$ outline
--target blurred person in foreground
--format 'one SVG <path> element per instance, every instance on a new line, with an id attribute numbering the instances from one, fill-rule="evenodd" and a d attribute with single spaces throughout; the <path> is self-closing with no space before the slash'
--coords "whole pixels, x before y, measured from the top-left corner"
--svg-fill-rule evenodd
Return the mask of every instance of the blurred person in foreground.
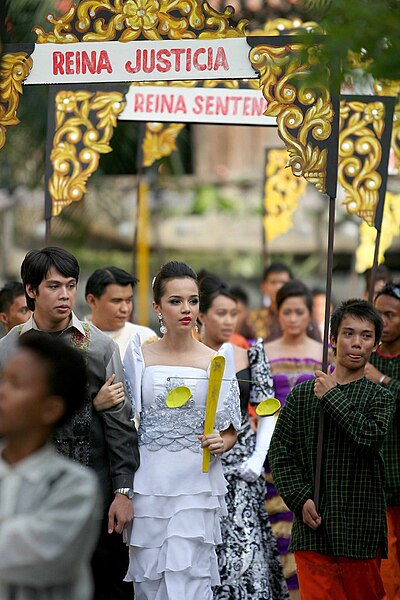
<path id="1" fill-rule="evenodd" d="M 301 600 L 382 600 L 386 598 L 380 574 L 380 561 L 387 556 L 386 505 L 384 489 L 384 465 L 381 450 L 390 427 L 394 411 L 394 398 L 388 390 L 364 377 L 364 368 L 380 341 L 383 327 L 382 319 L 373 305 L 364 300 L 347 300 L 333 312 L 331 318 L 331 344 L 336 357 L 336 365 L 332 374 L 317 370 L 315 378 L 295 386 L 289 395 L 278 419 L 269 449 L 269 458 L 276 485 L 284 500 L 295 515 L 290 546 L 295 555 Z M 319 416 L 322 409 L 324 416 L 324 431 L 320 502 L 317 510 L 314 500 L 314 485 Z"/>
<path id="2" fill-rule="evenodd" d="M 119 347 L 122 360 L 127 347 L 134 336 L 138 333 L 142 344 L 157 340 L 157 334 L 150 328 L 130 322 L 133 306 L 133 290 L 138 282 L 137 278 L 126 271 L 114 266 L 96 269 L 87 280 L 85 291 L 85 298 L 91 310 L 91 315 L 84 318 L 86 322 L 90 322 L 114 340 Z"/>
<path id="3" fill-rule="evenodd" d="M 66 456 L 94 469 L 100 483 L 103 514 L 99 538 L 92 561 L 92 565 L 95 587 L 95 600 L 131 600 L 133 596 L 130 586 L 123 581 L 128 562 L 128 551 L 120 535 L 133 519 L 132 497 L 133 475 L 139 463 L 136 429 L 132 420 L 132 405 L 125 392 L 125 379 L 119 349 L 115 342 L 91 324 L 80 321 L 73 312 L 76 296 L 80 269 L 76 257 L 61 247 L 47 247 L 40 250 L 32 250 L 27 253 L 21 265 L 21 276 L 25 289 L 27 305 L 33 312 L 32 316 L 25 324 L 14 327 L 0 342 L 0 367 L 4 364 L 17 345 L 20 337 L 32 331 L 37 335 L 58 339 L 67 345 L 82 352 L 86 361 L 88 381 L 84 406 L 67 424 L 57 429 L 54 441 L 58 450 Z M 96 411 L 93 402 L 104 397 L 113 397 L 115 402 L 109 410 Z M 110 395 L 109 382 L 114 375 L 115 388 Z"/>
<path id="4" fill-rule="evenodd" d="M 31 333 L 20 338 L 19 347 L 7 360 L 0 378 L 0 505 L 0 598 L 20 600 L 91 600 L 93 591 L 90 569 L 90 559 L 97 539 L 100 520 L 100 505 L 98 484 L 95 475 L 89 470 L 60 455 L 49 441 L 56 427 L 68 421 L 84 405 L 87 379 L 84 359 L 77 350 L 67 347 L 62 342 Z"/>
<path id="5" fill-rule="evenodd" d="M 384 322 L 381 345 L 371 355 L 370 360 L 365 369 L 365 376 L 388 389 L 395 396 L 396 406 L 395 416 L 382 449 L 385 465 L 385 488 L 387 504 L 388 546 L 388 560 L 382 561 L 381 568 L 381 574 L 388 600 L 400 600 L 400 594 L 400 283 L 388 282 L 377 293 L 375 300 L 375 305 Z"/>
<path id="6" fill-rule="evenodd" d="M 4 326 L 7 333 L 15 326 L 26 322 L 30 317 L 32 313 L 27 306 L 23 284 L 18 281 L 8 281 L 0 291 L 0 321 Z"/>

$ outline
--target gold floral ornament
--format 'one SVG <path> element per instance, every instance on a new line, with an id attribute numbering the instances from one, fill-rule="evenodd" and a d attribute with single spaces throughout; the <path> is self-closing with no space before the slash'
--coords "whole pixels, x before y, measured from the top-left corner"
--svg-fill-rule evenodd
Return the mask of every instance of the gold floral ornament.
<path id="1" fill-rule="evenodd" d="M 154 162 L 154 161 L 170 155 L 176 148 L 176 140 L 179 133 L 185 126 L 185 124 L 175 123 L 166 124 L 165 123 L 147 123 L 145 136 L 143 142 L 143 167 L 150 167 Z"/>
<path id="2" fill-rule="evenodd" d="M 374 86 L 375 90 L 378 95 L 393 96 L 397 96 L 397 101 L 394 112 L 391 147 L 393 148 L 396 160 L 397 167 L 400 171 L 400 81 L 387 81 L 385 82 L 375 82 Z"/>
<path id="3" fill-rule="evenodd" d="M 1 57 L 0 70 L 0 149 L 5 145 L 6 139 L 6 127 L 16 125 L 20 122 L 16 115 L 19 104 L 20 96 L 23 91 L 23 82 L 28 76 L 32 67 L 33 62 L 31 57 L 26 52 L 18 52 L 11 54 L 5 54 Z"/>
<path id="4" fill-rule="evenodd" d="M 400 228 L 400 194 L 394 194 L 387 191 L 385 199 L 382 227 L 382 233 L 379 250 L 378 263 L 381 264 L 384 262 L 384 254 L 390 247 L 394 238 L 398 235 Z M 360 238 L 360 242 L 356 252 L 356 271 L 361 274 L 367 269 L 372 267 L 375 249 L 376 229 L 367 225 L 366 221 L 362 221 L 359 228 Z"/>
<path id="5" fill-rule="evenodd" d="M 373 226 L 382 178 L 378 171 L 382 156 L 382 147 L 380 142 L 385 126 L 385 105 L 381 102 L 363 102 L 342 100 L 340 112 L 338 179 L 345 192 L 345 198 L 344 202 L 350 214 L 355 214 L 365 220 L 368 225 Z"/>
<path id="6" fill-rule="evenodd" d="M 260 82 L 264 96 L 268 103 L 265 115 L 276 117 L 279 135 L 285 144 L 289 155 L 289 164 L 295 176 L 303 176 L 321 192 L 326 192 L 326 173 L 328 149 L 322 145 L 331 136 L 334 112 L 328 85 L 320 82 L 328 79 L 328 71 L 323 68 L 319 84 L 312 86 L 306 83 L 313 67 L 318 65 L 317 48 L 298 43 L 289 43 L 285 45 L 277 46 L 261 44 L 253 48 L 250 53 L 250 60 L 253 66 L 260 74 Z"/>
<path id="7" fill-rule="evenodd" d="M 53 147 L 50 157 L 53 171 L 49 181 L 49 191 L 53 205 L 52 216 L 58 216 L 64 207 L 75 201 L 80 201 L 86 191 L 86 185 L 89 177 L 97 170 L 100 154 L 111 152 L 112 148 L 109 143 L 119 115 L 125 107 L 123 94 L 119 92 L 60 91 L 56 96 L 56 126 L 53 141 Z"/>
<path id="8" fill-rule="evenodd" d="M 47 16 L 47 20 L 54 28 L 47 34 L 42 27 L 35 27 L 34 31 L 37 35 L 37 43 L 68 43 L 75 42 L 116 41 L 127 42 L 139 39 L 156 40 L 169 39 L 173 40 L 201 38 L 205 39 L 235 37 L 243 37 L 247 21 L 242 20 L 236 25 L 231 23 L 230 19 L 234 12 L 233 8 L 227 7 L 222 14 L 210 7 L 208 3 L 197 0 L 81 0 L 78 6 L 74 5 L 62 16 L 58 18 L 51 14 Z"/>
<path id="9" fill-rule="evenodd" d="M 292 216 L 298 206 L 299 199 L 304 192 L 307 184 L 304 178 L 295 177 L 292 172 L 287 166 L 287 153 L 285 149 L 268 150 L 265 173 L 264 200 L 264 211 L 265 215 L 263 219 L 265 235 L 266 240 L 270 241 L 281 235 L 289 230 L 293 227 Z"/>

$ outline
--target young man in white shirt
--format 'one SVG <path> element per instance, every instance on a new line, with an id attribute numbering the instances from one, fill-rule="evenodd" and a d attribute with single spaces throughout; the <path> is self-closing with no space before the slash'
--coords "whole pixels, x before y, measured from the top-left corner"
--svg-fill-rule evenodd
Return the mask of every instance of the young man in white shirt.
<path id="1" fill-rule="evenodd" d="M 142 344 L 157 340 L 157 334 L 150 328 L 129 322 L 131 316 L 133 304 L 133 290 L 138 282 L 137 278 L 124 270 L 113 266 L 95 270 L 87 281 L 85 292 L 86 300 L 91 309 L 91 315 L 85 319 L 91 322 L 99 329 L 111 337 L 119 345 L 122 360 L 127 347 L 134 335 L 139 334 Z"/>

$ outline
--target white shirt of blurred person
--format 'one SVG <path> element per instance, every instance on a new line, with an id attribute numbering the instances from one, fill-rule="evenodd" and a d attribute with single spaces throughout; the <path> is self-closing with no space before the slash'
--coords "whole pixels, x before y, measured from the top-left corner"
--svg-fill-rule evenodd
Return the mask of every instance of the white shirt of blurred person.
<path id="1" fill-rule="evenodd" d="M 137 278 L 120 268 L 112 266 L 95 270 L 86 283 L 85 297 L 92 314 L 85 317 L 85 321 L 90 322 L 114 340 L 119 347 L 122 359 L 131 340 L 138 333 L 142 344 L 149 343 L 157 340 L 157 334 L 148 327 L 129 322 L 132 313 L 133 301 L 133 289 L 138 282 Z"/>
<path id="2" fill-rule="evenodd" d="M 31 317 L 32 313 L 27 306 L 24 288 L 22 283 L 18 281 L 8 281 L 0 291 L 0 321 L 4 326 L 7 334 L 14 326 L 25 323 Z"/>

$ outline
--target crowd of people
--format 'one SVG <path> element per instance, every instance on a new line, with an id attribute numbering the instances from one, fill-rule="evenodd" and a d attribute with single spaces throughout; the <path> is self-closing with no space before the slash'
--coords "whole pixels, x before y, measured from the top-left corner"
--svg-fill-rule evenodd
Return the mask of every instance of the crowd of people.
<path id="1" fill-rule="evenodd" d="M 89 313 L 81 321 L 74 312 L 80 269 L 75 257 L 60 247 L 28 251 L 21 266 L 21 281 L 8 282 L 0 291 L 0 319 L 7 332 L 0 342 L 0 598 L 18 600 L 259 600 L 400 600 L 400 285 L 381 267 L 375 282 L 367 281 L 365 298 L 347 300 L 331 308 L 328 368 L 322 371 L 324 289 L 309 290 L 282 262 L 269 264 L 262 281 L 263 307 L 252 312 L 246 292 L 205 271 L 197 274 L 183 262 L 172 261 L 162 266 L 153 281 L 153 307 L 159 323 L 159 332 L 134 323 L 132 301 L 137 278 L 115 266 L 98 268 L 87 280 L 85 295 Z M 282 408 L 274 415 L 262 416 L 263 400 L 277 398 Z M 214 425 L 211 433 L 203 431 L 210 414 Z"/>

